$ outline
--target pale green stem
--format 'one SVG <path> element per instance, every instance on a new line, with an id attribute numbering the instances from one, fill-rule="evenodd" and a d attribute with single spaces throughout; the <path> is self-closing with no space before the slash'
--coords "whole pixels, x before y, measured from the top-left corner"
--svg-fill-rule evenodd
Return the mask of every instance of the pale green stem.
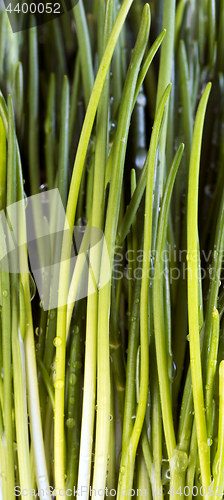
<path id="1" fill-rule="evenodd" d="M 193 392 L 193 396 L 195 415 L 198 446 L 201 471 L 203 484 L 207 490 L 210 483 L 210 469 L 209 450 L 207 442 L 207 432 L 204 405 L 201 359 L 199 331 L 198 292 L 198 230 L 197 226 L 198 222 L 198 184 L 202 136 L 205 113 L 208 99 L 211 88 L 211 84 L 209 83 L 203 93 L 197 112 L 194 128 L 189 173 L 188 198 L 187 229 L 188 275 L 188 307 L 189 329 L 190 360 Z"/>
<path id="2" fill-rule="evenodd" d="M 175 12 L 176 0 L 164 0 L 163 13 L 163 28 L 166 29 L 166 42 L 162 45 L 160 62 L 159 77 L 157 90 L 156 109 L 157 109 L 161 98 L 168 84 L 170 83 L 173 57 L 174 42 L 175 30 Z M 165 119 L 160 141 L 161 163 L 161 188 L 163 191 L 163 180 L 165 173 L 165 154 L 166 142 L 167 130 L 168 112 L 166 112 Z"/>

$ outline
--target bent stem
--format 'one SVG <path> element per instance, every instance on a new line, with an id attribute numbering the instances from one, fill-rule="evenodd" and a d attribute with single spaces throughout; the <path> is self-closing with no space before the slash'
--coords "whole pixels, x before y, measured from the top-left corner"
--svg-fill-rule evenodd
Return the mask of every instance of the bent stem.
<path id="1" fill-rule="evenodd" d="M 202 478 L 202 483 L 205 487 L 207 492 L 210 482 L 210 469 L 209 448 L 207 442 L 207 434 L 206 421 L 204 409 L 204 402 L 202 378 L 201 357 L 200 347 L 199 328 L 198 297 L 198 230 L 197 226 L 198 222 L 198 184 L 202 136 L 206 107 L 211 88 L 211 83 L 208 83 L 204 91 L 198 107 L 194 128 L 191 153 L 189 173 L 188 202 L 187 223 L 187 245 L 188 267 L 188 307 L 189 329 L 190 361 L 193 392 L 193 396 L 199 456 Z"/>
<path id="2" fill-rule="evenodd" d="M 69 261 L 71 249 L 71 241 L 68 245 L 68 240 L 64 235 L 62 246 L 62 261 L 60 269 L 59 286 L 59 304 L 65 304 L 58 307 L 57 320 L 57 335 L 61 340 L 61 345 L 56 348 L 56 370 L 55 411 L 55 421 L 54 450 L 55 462 L 54 466 L 56 485 L 57 490 L 64 489 L 64 389 L 65 367 L 66 329 L 68 280 L 69 278 Z M 76 155 L 69 193 L 66 214 L 66 215 L 72 234 L 75 217 L 80 184 L 86 155 L 90 137 L 99 101 L 116 43 L 133 0 L 124 0 L 115 22 L 105 50 L 98 71 L 90 98 L 81 133 Z"/>

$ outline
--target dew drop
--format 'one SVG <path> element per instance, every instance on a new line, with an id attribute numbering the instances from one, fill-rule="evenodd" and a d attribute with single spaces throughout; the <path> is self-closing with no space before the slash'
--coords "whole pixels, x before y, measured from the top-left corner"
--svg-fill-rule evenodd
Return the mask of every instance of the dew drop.
<path id="1" fill-rule="evenodd" d="M 48 190 L 48 187 L 47 183 L 43 183 L 45 184 L 41 184 L 39 188 L 40 193 L 41 192 L 44 192 Z"/>
<path id="2" fill-rule="evenodd" d="M 74 335 L 78 335 L 79 331 L 79 327 L 75 325 L 72 329 L 72 334 Z"/>
<path id="3" fill-rule="evenodd" d="M 39 190 L 41 194 L 41 201 L 42 205 L 50 204 L 49 203 L 49 201 L 47 193 L 48 189 L 48 186 L 46 182 L 45 184 L 41 184 L 40 188 L 39 189 Z"/>
<path id="4" fill-rule="evenodd" d="M 202 442 L 201 444 L 200 442 L 199 448 L 201 453 L 204 455 L 208 452 L 208 444 L 206 442 Z"/>
<path id="5" fill-rule="evenodd" d="M 61 337 L 57 336 L 56 336 L 53 341 L 54 346 L 56 347 L 60 347 L 62 345 L 62 341 Z"/>
<path id="6" fill-rule="evenodd" d="M 180 473 L 185 471 L 188 465 L 188 457 L 186 452 L 180 450 L 176 450 L 174 457 L 174 466 L 177 472 Z"/>
<path id="7" fill-rule="evenodd" d="M 214 197 L 215 187 L 214 185 L 206 185 L 204 189 L 205 194 L 211 199 Z"/>
<path id="8" fill-rule="evenodd" d="M 80 217 L 77 222 L 78 226 L 78 229 L 80 233 L 84 234 L 86 229 L 87 223 L 87 222 L 86 218 L 82 217 Z"/>
<path id="9" fill-rule="evenodd" d="M 75 419 L 73 418 L 68 418 L 66 421 L 66 426 L 69 428 L 73 428 L 75 425 Z"/>
<path id="10" fill-rule="evenodd" d="M 62 389 L 64 385 L 64 384 L 63 380 L 59 379 L 56 381 L 55 381 L 54 385 L 55 389 Z"/>
<path id="11" fill-rule="evenodd" d="M 54 362 L 51 364 L 51 370 L 54 372 L 56 368 L 56 366 Z"/>
<path id="12" fill-rule="evenodd" d="M 202 477 L 200 472 L 199 472 L 198 477 L 198 481 L 201 485 L 202 483 Z"/>
<path id="13" fill-rule="evenodd" d="M 82 362 L 80 361 L 76 361 L 72 363 L 72 367 L 76 370 L 81 369 L 82 365 Z"/>
<path id="14" fill-rule="evenodd" d="M 215 260 L 217 260 L 218 256 L 218 251 L 216 250 L 214 250 L 213 255 Z"/>
<path id="15" fill-rule="evenodd" d="M 124 475 L 126 471 L 126 467 L 122 466 L 120 469 L 121 476 L 122 475 Z"/>
<path id="16" fill-rule="evenodd" d="M 213 269 L 211 266 L 209 269 L 209 274 L 211 277 L 213 273 Z"/>
<path id="17" fill-rule="evenodd" d="M 75 374 L 73 373 L 71 373 L 69 377 L 69 385 L 74 386 L 76 384 L 77 380 L 77 378 Z"/>
<path id="18" fill-rule="evenodd" d="M 110 414 L 109 419 L 111 422 L 113 420 L 113 416 L 114 415 Z"/>
<path id="19" fill-rule="evenodd" d="M 40 484 L 41 483 L 42 483 L 46 481 L 46 477 L 44 476 L 40 476 L 38 479 Z"/>
<path id="20" fill-rule="evenodd" d="M 177 367 L 175 362 L 173 358 L 172 361 L 172 380 L 171 380 L 173 383 L 177 375 Z"/>
<path id="21" fill-rule="evenodd" d="M 2 294 L 5 299 L 8 295 L 8 290 L 4 289 L 2 293 Z"/>
<path id="22" fill-rule="evenodd" d="M 69 399 L 69 403 L 70 405 L 74 405 L 75 403 L 75 399 L 72 395 Z"/>
<path id="23" fill-rule="evenodd" d="M 115 133 L 117 127 L 117 123 L 114 121 L 112 121 L 110 125 L 110 133 L 113 134 Z"/>
<path id="24" fill-rule="evenodd" d="M 35 330 L 35 333 L 38 338 L 42 333 L 42 328 L 41 327 L 37 327 Z"/>
<path id="25" fill-rule="evenodd" d="M 53 320 L 54 319 L 56 315 L 56 312 L 53 308 L 50 312 L 50 319 Z"/>

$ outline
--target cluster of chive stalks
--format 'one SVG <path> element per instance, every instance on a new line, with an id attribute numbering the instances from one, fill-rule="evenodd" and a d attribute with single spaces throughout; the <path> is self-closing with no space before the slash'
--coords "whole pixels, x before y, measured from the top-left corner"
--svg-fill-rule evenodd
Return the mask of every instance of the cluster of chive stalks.
<path id="1" fill-rule="evenodd" d="M 5 10 L 0 15 L 0 211 L 26 197 L 39 193 L 41 185 L 59 191 L 71 231 L 74 225 L 84 224 L 101 229 L 105 237 L 107 253 L 90 247 L 89 258 L 94 257 L 97 271 L 95 292 L 75 301 L 82 269 L 78 259 L 71 286 L 69 280 L 69 262 L 71 249 L 64 237 L 61 245 L 49 245 L 42 258 L 43 268 L 48 259 L 62 256 L 57 303 L 66 304 L 69 287 L 74 302 L 45 311 L 36 296 L 32 302 L 31 274 L 9 272 L 13 263 L 9 252 L 1 269 L 0 420 L 0 499 L 33 498 L 38 489 L 38 498 L 69 498 L 132 498 L 222 498 L 224 487 L 224 326 L 222 319 L 224 305 L 222 262 L 224 236 L 224 0 L 158 0 L 145 5 L 141 0 L 80 1 L 68 14 L 37 28 L 33 19 L 30 30 L 13 34 Z M 26 231 L 26 201 L 17 221 L 19 234 Z M 0 244 L 2 256 L 8 253 L 1 214 L 0 225 Z M 28 253 L 24 245 L 18 247 L 17 262 Z M 37 212 L 34 222 L 37 228 L 40 221 Z"/>

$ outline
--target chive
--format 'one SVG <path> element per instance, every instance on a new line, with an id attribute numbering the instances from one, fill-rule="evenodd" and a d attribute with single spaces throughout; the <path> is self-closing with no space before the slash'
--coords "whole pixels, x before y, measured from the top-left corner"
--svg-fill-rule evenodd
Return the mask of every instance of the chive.
<path id="1" fill-rule="evenodd" d="M 216 5 L 214 0 L 208 0 L 208 27 L 209 47 L 209 64 L 211 68 L 214 66 L 215 58 L 215 50 L 216 30 Z"/>
<path id="2" fill-rule="evenodd" d="M 188 239 L 187 247 L 188 255 L 188 305 L 189 327 L 189 333 L 190 355 L 194 405 L 195 411 L 196 427 L 202 480 L 205 487 L 208 488 L 210 481 L 209 453 L 207 442 L 207 432 L 205 419 L 205 415 L 203 410 L 204 406 L 200 353 L 198 313 L 198 303 L 197 254 L 197 194 L 198 174 L 200 158 L 200 151 L 202 136 L 202 130 L 207 101 L 212 84 L 208 84 L 201 99 L 197 113 L 194 129 L 189 174 L 188 207 L 187 227 Z"/>
<path id="3" fill-rule="evenodd" d="M 180 32 L 182 22 L 184 14 L 185 8 L 186 8 L 186 4 L 185 0 L 180 0 L 177 7 L 175 17 L 175 44 L 174 42 L 176 52 L 177 48 Z"/>
<path id="4" fill-rule="evenodd" d="M 194 417 L 193 427 L 191 437 L 191 441 L 189 457 L 189 463 L 186 476 L 186 484 L 190 489 L 190 499 L 192 499 L 192 494 L 194 482 L 195 473 L 196 469 L 196 464 L 198 452 L 197 442 L 196 423 L 195 419 Z"/>
<path id="5" fill-rule="evenodd" d="M 109 462 L 108 466 L 109 468 L 107 478 L 107 486 L 109 490 L 114 489 L 116 485 L 116 433 L 115 410 L 115 397 L 114 384 L 114 380 L 111 373 L 110 382 L 111 380 L 111 386 L 110 393 L 111 397 L 110 412 L 110 419 L 111 423 L 110 428 L 109 451 Z"/>
<path id="6" fill-rule="evenodd" d="M 191 103 L 189 83 L 189 71 L 188 66 L 185 46 L 183 41 L 180 41 L 178 55 L 179 63 L 180 83 L 181 99 L 183 110 L 182 117 L 183 115 L 183 126 L 186 144 L 186 165 L 187 169 L 189 168 L 190 156 L 192 137 L 192 118 Z"/>
<path id="7" fill-rule="evenodd" d="M 68 141 L 69 133 L 69 87 L 68 80 L 67 76 L 64 76 L 63 83 L 61 105 L 61 117 L 59 149 L 58 172 L 59 172 L 58 181 L 58 187 L 61 199 L 65 208 L 67 199 L 68 179 L 68 155 L 69 145 Z"/>
<path id="8" fill-rule="evenodd" d="M 69 118 L 69 147 L 71 148 L 75 125 L 77 117 L 77 109 L 78 99 L 80 84 L 80 60 L 79 51 L 77 55 L 75 61 L 73 78 L 71 96 L 71 102 Z"/>
<path id="9" fill-rule="evenodd" d="M 167 376 L 168 372 L 166 351 L 164 341 L 164 320 L 161 316 L 161 310 L 163 310 L 163 280 L 160 278 L 163 271 L 161 261 L 161 254 L 165 247 L 165 241 L 168 218 L 168 211 L 172 189 L 176 173 L 180 163 L 183 152 L 183 145 L 181 145 L 176 154 L 171 167 L 167 182 L 167 186 L 165 190 L 160 215 L 157 240 L 155 265 L 154 284 L 154 322 L 157 360 L 161 399 L 164 429 L 169 459 L 171 462 L 176 445 L 174 433 L 172 415 L 170 395 L 169 380 Z"/>
<path id="10" fill-rule="evenodd" d="M 3 367 L 4 372 L 3 387 L 4 409 L 4 416 L 5 428 L 4 432 L 5 436 L 5 455 L 6 477 L 6 481 L 7 495 L 14 494 L 14 468 L 12 422 L 12 386 L 11 363 L 11 310 L 10 285 L 8 272 L 1 270 L 1 280 L 2 314 L 2 345 Z M 1 247 L 4 243 L 4 232 L 1 219 Z"/>
<path id="11" fill-rule="evenodd" d="M 84 90 L 85 104 L 86 108 L 87 108 L 92 90 L 94 81 L 93 65 L 92 60 L 91 48 L 88 29 L 85 12 L 82 0 L 77 3 L 77 5 L 73 8 L 73 12 L 76 25 L 77 35 L 79 42 L 79 49 L 82 78 L 83 86 Z"/>
<path id="12" fill-rule="evenodd" d="M 214 308 L 212 315 L 212 327 L 211 348 L 209 353 L 208 362 L 208 366 L 206 383 L 205 390 L 206 412 L 207 423 L 208 435 L 208 439 L 211 439 L 212 412 L 213 388 L 217 360 L 219 337 L 219 327 L 220 329 L 219 320 L 219 315 L 218 310 Z"/>
<path id="13" fill-rule="evenodd" d="M 222 360 L 219 366 L 219 403 L 220 407 L 219 416 L 218 441 L 218 447 L 217 451 L 213 465 L 213 472 L 214 476 L 213 493 L 214 491 L 213 498 L 218 490 L 223 491 L 224 485 L 224 479 L 222 474 L 224 462 L 224 454 L 223 450 L 224 434 L 223 436 L 224 428 L 224 403 L 223 399 L 224 389 L 224 363 Z"/>
<path id="14" fill-rule="evenodd" d="M 0 158 L 0 210 L 3 210 L 5 207 L 5 199 L 6 179 L 6 136 L 4 126 L 1 118 L 0 123 L 0 149 L 1 153 Z"/>
<path id="15" fill-rule="evenodd" d="M 164 2 L 163 17 L 163 28 L 166 29 L 166 44 L 162 44 L 160 63 L 159 76 L 157 92 L 156 103 L 156 108 L 157 110 L 161 98 L 166 88 L 170 81 L 171 76 L 172 62 L 172 56 L 174 44 L 175 20 L 175 1 L 171 0 L 170 2 L 166 1 Z M 161 169 L 162 173 L 161 182 L 161 190 L 163 186 L 164 169 L 165 153 L 165 149 L 167 129 L 167 115 L 166 113 L 165 121 L 160 142 L 161 156 Z"/>
<path id="16" fill-rule="evenodd" d="M 38 55 L 37 34 L 37 30 L 36 26 L 31 26 L 29 32 L 29 177 L 31 189 L 33 195 L 38 193 L 40 184 L 39 171 L 39 162 L 38 129 L 38 111 L 39 101 L 38 97 L 39 93 L 39 86 Z"/>
<path id="17" fill-rule="evenodd" d="M 2 409 L 2 405 L 0 408 L 0 449 L 1 467 L 2 487 L 2 493 L 4 496 L 5 499 L 7 495 L 6 475 L 5 460 L 5 453 L 3 441 L 4 435 L 4 427 Z"/>
<path id="18" fill-rule="evenodd" d="M 25 302 L 25 298 L 24 289 L 22 283 L 20 283 L 19 290 L 19 306 L 20 320 L 19 324 L 21 337 L 24 342 L 24 340 L 26 332 L 26 319 Z"/>
<path id="19" fill-rule="evenodd" d="M 224 49 L 224 4 L 223 0 L 221 0 L 220 7 L 219 21 L 218 40 L 218 49 L 217 47 L 218 52 L 217 56 L 218 66 L 218 71 L 223 73 L 224 65 L 223 61 Z"/>
<path id="20" fill-rule="evenodd" d="M 55 171 L 54 159 L 55 137 L 55 74 L 51 72 L 48 92 L 47 103 L 47 112 L 45 121 L 44 125 L 45 137 L 45 153 L 46 171 L 47 183 L 49 190 L 53 189 L 54 185 Z"/>
<path id="21" fill-rule="evenodd" d="M 211 278 L 209 289 L 208 298 L 208 303 L 206 308 L 205 321 L 205 345 L 204 349 L 206 360 L 206 368 L 208 362 L 207 353 L 207 349 L 210 349 L 211 342 L 212 328 L 212 318 L 213 308 L 216 307 L 217 302 L 220 283 L 220 278 L 223 249 L 224 242 L 223 237 L 223 230 L 224 204 L 224 193 L 223 193 L 220 205 L 219 212 L 219 217 L 217 222 L 215 240 L 214 245 L 213 260 L 212 264 L 213 274 Z"/>
<path id="22" fill-rule="evenodd" d="M 59 86 L 58 86 L 61 91 L 62 77 L 63 76 L 67 74 L 67 72 L 66 57 L 63 42 L 62 32 L 60 24 L 59 19 L 55 18 L 54 19 L 52 23 L 53 36 L 54 36 L 56 52 L 58 61 L 58 65 L 59 69 L 58 74 L 60 75 Z"/>
<path id="23" fill-rule="evenodd" d="M 22 138 L 23 127 L 24 99 L 24 82 L 23 71 L 23 67 L 21 62 L 19 62 L 16 69 L 15 79 L 16 93 L 16 104 L 17 102 L 16 111 L 16 119 L 19 132 L 19 137 Z"/>
<path id="24" fill-rule="evenodd" d="M 124 419 L 122 441 L 122 447 L 123 449 L 127 448 L 130 440 L 133 429 L 136 406 L 135 389 L 135 382 L 136 364 L 137 352 L 139 341 L 139 318 L 140 312 L 139 308 L 141 283 L 140 276 L 141 276 L 140 271 L 138 269 L 134 284 L 133 299 L 131 307 L 131 313 L 130 317 L 135 319 L 130 322 L 129 334 L 128 351 L 127 361 L 126 380 L 125 402 L 124 411 Z"/>
<path id="25" fill-rule="evenodd" d="M 111 68 L 112 70 L 112 88 L 111 90 L 113 102 L 112 100 L 111 120 L 115 120 L 116 118 L 122 94 L 122 89 L 123 83 L 122 79 L 121 56 L 121 44 L 119 39 L 113 56 Z M 118 6 L 118 0 L 114 0 L 114 18 L 116 19 L 117 12 L 119 7 Z"/>
<path id="26" fill-rule="evenodd" d="M 117 390 L 117 395 L 119 411 L 119 416 L 122 424 L 123 420 L 124 412 L 125 376 L 124 353 L 122 342 L 121 334 L 119 328 L 117 317 L 116 304 L 115 289 L 114 291 L 115 286 L 112 285 L 111 298 L 111 310 L 110 325 L 109 342 L 111 361 L 113 374 Z"/>
<path id="27" fill-rule="evenodd" d="M 94 153 L 92 154 L 91 154 L 89 167 L 87 173 L 87 178 L 86 197 L 86 216 L 87 220 L 88 220 L 91 214 L 92 202 L 93 196 L 93 192 L 94 172 L 94 167 L 95 157 Z"/>
<path id="28" fill-rule="evenodd" d="M 66 422 L 67 430 L 67 455 L 68 459 L 67 468 L 67 473 L 66 488 L 72 488 L 77 485 L 78 475 L 79 449 L 80 427 L 80 415 L 81 411 L 80 402 L 81 380 L 80 374 L 81 362 L 81 348 L 79 327 L 75 326 L 72 331 L 72 337 L 70 355 L 69 380 L 68 399 L 68 417 Z"/>

